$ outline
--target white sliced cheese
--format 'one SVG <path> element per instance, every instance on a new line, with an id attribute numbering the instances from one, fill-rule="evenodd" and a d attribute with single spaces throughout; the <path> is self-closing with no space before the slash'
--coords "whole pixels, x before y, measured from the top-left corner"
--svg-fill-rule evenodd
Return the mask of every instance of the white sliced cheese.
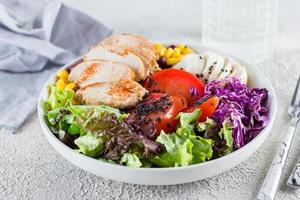
<path id="1" fill-rule="evenodd" d="M 217 79 L 217 78 L 221 72 L 222 69 L 224 64 L 224 59 L 220 56 L 216 54 L 210 52 L 206 52 L 202 54 L 202 58 L 203 56 L 206 60 L 206 63 L 203 71 L 201 77 L 203 78 L 200 78 L 206 82 L 211 81 Z"/>
<path id="2" fill-rule="evenodd" d="M 247 84 L 247 78 L 248 80 L 247 73 L 246 69 L 237 62 L 234 62 L 232 66 L 233 67 L 232 72 L 230 76 L 231 77 L 235 77 L 239 78 L 242 83 Z"/>
<path id="3" fill-rule="evenodd" d="M 223 68 L 221 71 L 222 71 L 218 77 L 217 80 L 225 79 L 226 78 L 230 76 L 232 72 L 232 60 L 230 58 L 226 58 L 225 57 L 224 62 L 225 60 Z"/>
<path id="4" fill-rule="evenodd" d="M 172 67 L 173 68 L 178 69 L 182 69 L 191 73 L 199 77 L 199 76 L 202 72 L 204 68 L 205 64 L 205 59 L 197 54 L 193 53 L 192 53 L 184 56 L 181 61 Z"/>

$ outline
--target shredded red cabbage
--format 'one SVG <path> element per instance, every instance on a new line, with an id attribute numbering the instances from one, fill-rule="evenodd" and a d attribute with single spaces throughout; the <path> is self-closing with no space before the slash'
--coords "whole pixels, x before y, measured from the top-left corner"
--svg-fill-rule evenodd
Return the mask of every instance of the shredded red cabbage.
<path id="1" fill-rule="evenodd" d="M 266 106 L 268 95 L 267 89 L 254 88 L 252 89 L 248 88 L 245 84 L 243 84 L 236 78 L 229 78 L 231 79 L 216 80 L 211 82 L 206 85 L 205 90 L 205 95 L 215 95 L 221 98 L 218 106 L 212 117 L 217 123 L 217 127 L 221 127 L 223 122 L 226 120 L 230 123 L 233 129 L 234 148 L 237 149 L 243 146 L 253 139 L 268 123 L 268 110 Z"/>

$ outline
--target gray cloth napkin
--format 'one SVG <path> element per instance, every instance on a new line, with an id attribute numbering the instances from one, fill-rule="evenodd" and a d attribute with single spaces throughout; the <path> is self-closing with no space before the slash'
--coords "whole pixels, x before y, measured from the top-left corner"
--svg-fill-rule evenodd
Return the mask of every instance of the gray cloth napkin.
<path id="1" fill-rule="evenodd" d="M 56 1 L 33 1 L 15 0 L 5 1 L 1 0 L 0 3 L 0 128 L 4 128 L 14 133 L 35 110 L 39 92 L 42 86 L 52 73 L 60 67 L 85 52 L 91 46 L 112 33 L 111 30 L 99 22 L 87 15 Z"/>

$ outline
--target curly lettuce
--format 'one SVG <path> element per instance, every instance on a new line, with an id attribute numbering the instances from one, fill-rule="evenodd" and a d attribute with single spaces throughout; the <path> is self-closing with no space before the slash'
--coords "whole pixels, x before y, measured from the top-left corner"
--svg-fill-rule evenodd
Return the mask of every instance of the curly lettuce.
<path id="1" fill-rule="evenodd" d="M 99 156 L 101 151 L 103 148 L 103 143 L 102 139 L 93 135 L 88 134 L 80 137 L 75 140 L 74 143 L 79 147 L 79 151 L 77 152 L 83 153 L 83 154 L 94 158 Z"/>
<path id="2" fill-rule="evenodd" d="M 120 163 L 130 167 L 137 168 L 142 166 L 142 163 L 139 158 L 138 155 L 137 155 L 133 153 L 125 153 L 122 157 Z"/>
<path id="3" fill-rule="evenodd" d="M 60 108 L 66 105 L 70 105 L 73 104 L 74 92 L 73 90 L 65 89 L 60 89 L 53 85 L 49 85 L 48 88 L 49 92 L 49 96 L 44 103 L 44 108 L 47 112 L 48 111 L 55 109 Z"/>
<path id="4" fill-rule="evenodd" d="M 201 137 L 196 135 L 194 131 L 195 126 L 200 116 L 201 112 L 200 110 L 196 110 L 191 113 L 179 113 L 180 122 L 180 126 L 175 133 L 167 134 L 162 131 L 156 141 L 164 145 L 166 149 L 166 151 L 159 155 L 154 156 L 151 160 L 154 164 L 160 167 L 172 167 L 185 166 L 198 163 L 204 162 L 211 159 L 213 154 L 212 145 L 212 140 Z"/>

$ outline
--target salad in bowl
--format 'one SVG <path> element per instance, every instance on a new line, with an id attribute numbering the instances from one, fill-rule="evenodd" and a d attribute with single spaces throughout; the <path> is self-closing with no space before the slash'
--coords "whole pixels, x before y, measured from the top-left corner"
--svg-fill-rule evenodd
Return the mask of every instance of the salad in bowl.
<path id="1" fill-rule="evenodd" d="M 108 37 L 87 52 L 74 66 L 60 70 L 56 75 L 56 79 L 54 83 L 48 85 L 48 95 L 43 101 L 44 120 L 51 131 L 60 141 L 79 154 L 114 164 L 137 168 L 158 168 L 181 167 L 205 162 L 225 156 L 243 147 L 259 134 L 269 123 L 268 90 L 264 88 L 251 88 L 247 86 L 248 78 L 247 70 L 235 59 L 209 52 L 198 53 L 188 46 L 181 44 L 177 44 L 166 46 L 158 43 L 154 44 L 141 36 L 130 34 L 122 34 Z"/>

